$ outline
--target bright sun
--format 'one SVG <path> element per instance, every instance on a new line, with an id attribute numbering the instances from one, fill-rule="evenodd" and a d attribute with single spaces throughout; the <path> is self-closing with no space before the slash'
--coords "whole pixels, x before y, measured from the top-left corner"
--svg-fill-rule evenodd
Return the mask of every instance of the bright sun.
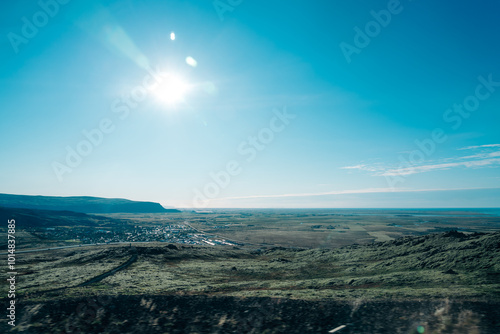
<path id="1" fill-rule="evenodd" d="M 179 77 L 174 75 L 170 75 L 164 78 L 163 82 L 155 89 L 155 93 L 156 98 L 164 104 L 171 105 L 176 104 L 183 101 L 186 93 L 188 89 L 188 85 Z"/>

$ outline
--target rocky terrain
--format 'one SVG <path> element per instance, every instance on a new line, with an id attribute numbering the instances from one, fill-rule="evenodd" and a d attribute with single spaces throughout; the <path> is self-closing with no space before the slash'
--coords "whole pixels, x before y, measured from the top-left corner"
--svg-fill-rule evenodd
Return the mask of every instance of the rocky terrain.
<path id="1" fill-rule="evenodd" d="M 367 245 L 354 245 L 332 250 L 273 247 L 265 249 L 250 249 L 234 247 L 208 247 L 153 243 L 146 243 L 133 246 L 101 246 L 24 254 L 19 263 L 18 326 L 11 330 L 33 333 L 325 333 L 341 326 L 339 333 L 498 333 L 500 328 L 500 233 L 468 233 L 452 232 L 404 238 Z M 0 330 L 7 331 L 11 329 L 3 319 Z"/>
<path id="2" fill-rule="evenodd" d="M 326 333 L 341 326 L 345 326 L 338 333 L 462 333 L 467 334 L 482 333 L 497 334 L 500 324 L 500 303 L 496 302 L 433 300 L 398 301 L 394 300 L 369 301 L 355 300 L 350 302 L 328 301 L 314 301 L 274 298 L 251 298 L 195 296 L 162 296 L 102 296 L 25 303 L 19 311 L 22 316 L 17 327 L 18 332 L 35 333 L 237 333 Z"/>

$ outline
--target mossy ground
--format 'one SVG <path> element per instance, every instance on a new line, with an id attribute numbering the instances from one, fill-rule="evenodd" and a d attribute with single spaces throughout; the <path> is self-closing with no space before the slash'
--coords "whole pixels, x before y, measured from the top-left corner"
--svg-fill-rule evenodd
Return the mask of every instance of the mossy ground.
<path id="1" fill-rule="evenodd" d="M 252 250 L 217 247 L 182 246 L 168 247 L 163 244 L 146 244 L 134 247 L 104 246 L 90 250 L 60 250 L 56 252 L 24 256 L 17 269 L 20 273 L 18 285 L 21 295 L 65 287 L 59 294 L 63 296 L 84 295 L 98 292 L 117 295 L 124 294 L 192 294 L 279 297 L 303 299 L 345 299 L 362 298 L 366 299 L 389 298 L 500 298 L 500 233 L 476 234 L 449 233 L 407 238 L 361 246 L 351 246 L 333 250 L 272 248 L 265 250 Z M 90 286 L 74 287 L 85 281 L 112 269 L 127 261 L 133 253 L 139 257 L 132 265 Z"/>
<path id="2" fill-rule="evenodd" d="M 17 301 L 20 327 L 15 330 L 29 329 L 33 333 L 69 333 L 67 327 L 77 326 L 82 332 L 91 332 L 97 329 L 104 333 L 134 332 L 169 333 L 201 332 L 226 333 L 241 331 L 251 333 L 293 333 L 320 332 L 335 325 L 350 324 L 346 333 L 378 333 L 387 332 L 416 333 L 418 323 L 436 333 L 494 333 L 498 326 L 496 310 L 500 309 L 500 233 L 472 234 L 449 232 L 416 237 L 408 237 L 367 245 L 356 245 L 335 249 L 295 249 L 274 247 L 267 249 L 241 249 L 230 247 L 209 247 L 163 244 L 140 244 L 133 247 L 103 246 L 23 254 L 18 261 Z M 137 260 L 127 267 L 95 283 L 85 286 L 78 285 L 122 265 L 136 256 Z M 305 315 L 309 318 L 297 323 L 297 318 Z M 0 328 L 6 328 L 6 320 L 0 320 Z M 92 312 L 82 311 L 90 305 L 94 308 Z M 379 318 L 388 314 L 387 323 Z"/>

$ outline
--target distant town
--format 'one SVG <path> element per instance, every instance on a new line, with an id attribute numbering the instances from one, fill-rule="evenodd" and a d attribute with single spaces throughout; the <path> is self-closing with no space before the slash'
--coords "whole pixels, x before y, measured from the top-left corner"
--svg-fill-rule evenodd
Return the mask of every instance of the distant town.
<path id="1" fill-rule="evenodd" d="M 145 226 L 137 225 L 134 226 L 128 225 L 113 228 L 112 230 L 96 227 L 36 227 L 28 228 L 27 231 L 42 239 L 46 239 L 87 244 L 121 243 L 134 242 L 162 242 L 177 243 L 197 245 L 221 245 L 236 246 L 241 244 L 215 236 L 210 236 L 198 231 L 187 224 L 172 224 L 168 225 Z"/>

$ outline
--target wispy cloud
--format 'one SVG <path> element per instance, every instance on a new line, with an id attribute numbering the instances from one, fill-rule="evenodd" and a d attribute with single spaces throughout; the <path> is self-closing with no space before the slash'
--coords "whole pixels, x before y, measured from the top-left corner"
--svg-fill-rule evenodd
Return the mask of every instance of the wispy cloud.
<path id="1" fill-rule="evenodd" d="M 376 172 L 380 171 L 382 167 L 379 163 L 371 165 L 361 164 L 350 166 L 341 167 L 341 169 L 354 170 L 361 170 L 365 171 Z"/>
<path id="2" fill-rule="evenodd" d="M 496 188 L 474 188 L 436 189 L 410 189 L 378 188 L 367 188 L 365 189 L 349 190 L 331 191 L 327 192 L 307 193 L 273 194 L 275 195 L 254 195 L 248 196 L 230 197 L 218 198 L 210 200 L 212 201 L 221 201 L 234 200 L 253 199 L 276 198 L 303 197 L 323 196 L 330 195 L 360 194 L 376 193 L 413 192 L 425 192 L 448 191 L 478 190 L 483 189 L 498 189 Z"/>
<path id="3" fill-rule="evenodd" d="M 366 165 L 355 165 L 353 166 L 349 166 L 341 167 L 341 169 L 359 169 L 363 170 Z"/>
<path id="4" fill-rule="evenodd" d="M 307 197 L 314 196 L 335 195 L 348 194 L 369 193 L 386 192 L 390 191 L 390 188 L 367 188 L 369 189 L 353 190 L 349 190 L 333 191 L 313 193 L 293 193 L 287 194 L 265 195 L 259 195 L 236 197 L 229 197 L 217 199 L 220 200 L 227 200 L 244 199 L 267 198 L 274 198 L 297 197 Z"/>
<path id="5" fill-rule="evenodd" d="M 485 144 L 487 145 L 470 146 L 465 147 L 457 149 L 460 150 L 467 150 L 474 149 L 485 148 L 500 147 L 500 144 Z"/>
<path id="6" fill-rule="evenodd" d="M 358 170 L 372 172 L 372 176 L 404 176 L 421 173 L 442 170 L 448 170 L 454 168 L 476 168 L 495 167 L 500 166 L 500 144 L 488 144 L 486 145 L 470 146 L 457 149 L 459 150 L 478 151 L 473 154 L 444 158 L 438 161 L 427 161 L 427 163 L 417 164 L 410 166 L 385 166 L 379 163 L 371 165 L 361 164 L 351 166 L 341 167 L 341 169 Z"/>
<path id="7" fill-rule="evenodd" d="M 471 161 L 456 162 L 452 163 L 433 164 L 417 166 L 413 167 L 388 170 L 378 175 L 381 176 L 401 176 L 433 171 L 440 170 L 445 170 L 457 167 L 464 167 L 468 168 L 481 167 L 496 165 L 500 165 L 500 158 L 495 159 L 486 159 Z"/>

